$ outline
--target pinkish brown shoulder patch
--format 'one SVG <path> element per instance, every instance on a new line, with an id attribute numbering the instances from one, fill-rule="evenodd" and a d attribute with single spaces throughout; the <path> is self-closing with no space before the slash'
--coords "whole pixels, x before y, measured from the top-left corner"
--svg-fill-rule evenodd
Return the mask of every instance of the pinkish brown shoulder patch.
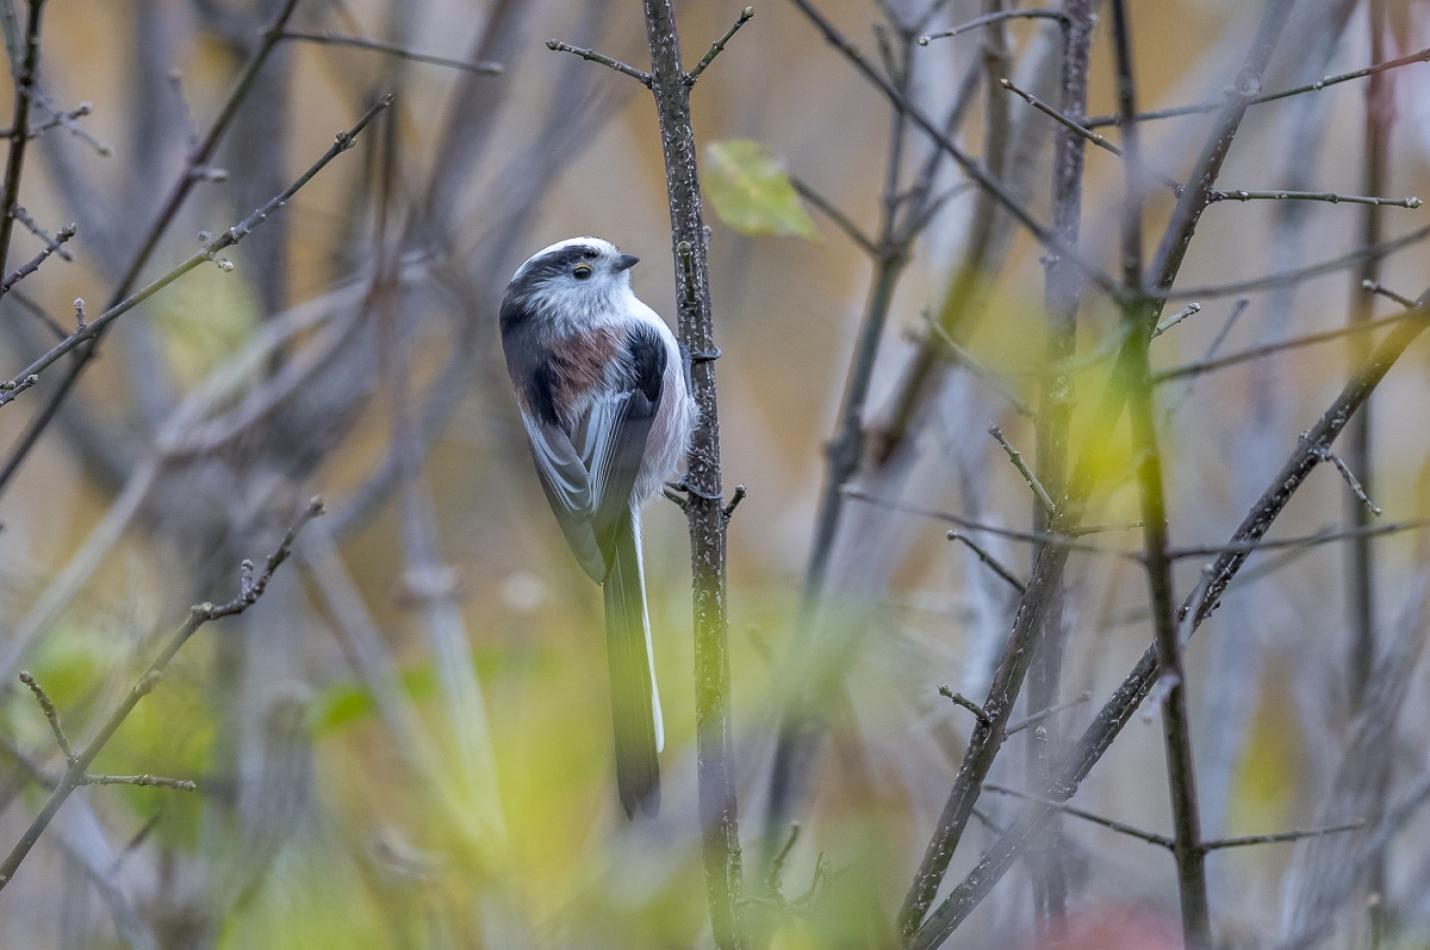
<path id="1" fill-rule="evenodd" d="M 607 368 L 619 353 L 621 339 L 618 331 L 611 328 L 600 328 L 558 340 L 552 344 L 550 352 L 554 400 L 559 412 L 563 412 L 583 401 L 590 392 L 602 382 Z"/>

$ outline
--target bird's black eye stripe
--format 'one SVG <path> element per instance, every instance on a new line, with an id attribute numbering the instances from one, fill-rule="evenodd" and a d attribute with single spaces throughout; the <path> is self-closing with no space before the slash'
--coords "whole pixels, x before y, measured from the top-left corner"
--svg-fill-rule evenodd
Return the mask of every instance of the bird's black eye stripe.
<path id="1" fill-rule="evenodd" d="M 583 253 L 583 257 L 588 260 L 594 260 L 599 256 L 597 251 L 592 248 L 586 248 Z"/>

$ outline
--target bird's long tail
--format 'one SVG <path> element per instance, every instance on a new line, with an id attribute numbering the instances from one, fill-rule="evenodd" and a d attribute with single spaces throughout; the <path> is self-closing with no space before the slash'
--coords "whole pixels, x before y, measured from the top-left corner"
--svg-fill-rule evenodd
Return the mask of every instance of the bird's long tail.
<path id="1" fill-rule="evenodd" d="M 659 810 L 660 784 L 657 754 L 663 746 L 663 725 L 654 671 L 650 629 L 645 595 L 638 514 L 632 508 L 617 527 L 604 589 L 617 779 L 620 799 L 629 818 L 639 811 L 653 817 Z"/>

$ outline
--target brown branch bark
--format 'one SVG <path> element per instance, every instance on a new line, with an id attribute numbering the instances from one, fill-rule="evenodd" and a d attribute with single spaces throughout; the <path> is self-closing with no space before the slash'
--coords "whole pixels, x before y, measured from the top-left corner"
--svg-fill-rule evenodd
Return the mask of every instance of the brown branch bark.
<path id="1" fill-rule="evenodd" d="M 644 0 L 645 22 L 651 60 L 650 87 L 656 104 L 668 191 L 677 293 L 679 338 L 690 354 L 693 395 L 701 413 L 688 458 L 686 513 L 690 532 L 693 593 L 698 790 L 708 897 L 715 941 L 722 949 L 744 946 L 739 908 L 743 887 L 729 704 L 729 673 L 726 574 L 726 535 L 714 360 L 720 355 L 715 343 L 709 280 L 708 248 L 703 216 L 690 103 L 692 82 L 682 63 L 673 0 Z"/>

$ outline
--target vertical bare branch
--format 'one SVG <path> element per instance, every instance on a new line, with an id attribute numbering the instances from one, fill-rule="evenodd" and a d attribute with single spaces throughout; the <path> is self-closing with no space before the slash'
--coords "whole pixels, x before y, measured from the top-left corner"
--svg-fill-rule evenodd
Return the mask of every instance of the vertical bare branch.
<path id="1" fill-rule="evenodd" d="M 726 598 L 726 522 L 721 477 L 719 423 L 714 366 L 717 357 L 710 294 L 707 238 L 703 219 L 695 143 L 690 110 L 691 78 L 682 65 L 673 0 L 644 0 L 645 22 L 651 60 L 650 85 L 656 104 L 668 190 L 679 314 L 679 338 L 690 354 L 693 396 L 701 413 L 688 458 L 686 513 L 690 531 L 695 642 L 695 695 L 700 813 L 708 894 L 716 944 L 725 949 L 745 945 L 739 918 L 743 885 L 729 705 L 728 624 Z"/>
<path id="2" fill-rule="evenodd" d="M 1035 474 L 1055 502 L 1063 495 L 1068 459 L 1069 430 L 1075 394 L 1072 374 L 1056 371 L 1044 379 L 1036 422 Z M 1076 270 L 1049 254 L 1045 268 L 1044 306 L 1048 323 L 1044 355 L 1049 367 L 1065 367 L 1075 354 L 1082 281 Z M 1053 146 L 1053 229 L 1066 244 L 1077 245 L 1082 211 L 1085 139 L 1068 128 L 1059 128 Z M 1066 18 L 1060 74 L 1060 108 L 1065 114 L 1080 115 L 1086 111 L 1089 59 L 1093 23 L 1092 0 L 1065 0 L 1061 9 Z M 1026 709 L 1048 709 L 1057 705 L 1064 643 L 1063 621 L 1065 589 L 1060 577 L 1049 593 L 1049 603 L 1030 668 Z M 1047 844 L 1032 868 L 1035 905 L 1048 919 L 1059 920 L 1065 912 L 1067 884 L 1058 819 L 1054 817 Z M 1049 732 L 1036 732 L 1028 745 L 1029 773 L 1040 792 L 1050 791 L 1051 772 Z M 1048 532 L 1055 508 L 1034 505 L 1032 519 L 1034 532 Z"/>
<path id="3" fill-rule="evenodd" d="M 1361 704 L 1375 656 L 1375 593 L 1372 539 L 1358 538 L 1347 547 L 1349 619 L 1353 637 L 1349 667 L 1350 694 L 1353 708 Z M 1370 75 L 1364 98 L 1364 124 L 1365 145 L 1362 187 L 1377 195 L 1388 179 L 1388 156 L 1389 120 L 1393 109 L 1387 77 L 1381 73 Z M 1374 486 L 1371 438 L 1371 404 L 1367 404 L 1349 427 L 1346 454 L 1350 467 L 1360 475 L 1361 483 L 1368 493 Z M 1357 270 L 1357 283 L 1351 294 L 1349 323 L 1353 326 L 1369 321 L 1373 315 L 1374 288 L 1378 283 L 1381 267 L 1378 258 L 1365 258 Z M 1384 54 L 1384 38 L 1387 27 L 1387 5 L 1381 0 L 1368 0 L 1371 60 L 1378 63 Z M 1367 246 L 1379 243 L 1382 238 L 1382 215 L 1379 206 L 1367 205 L 1362 209 L 1360 237 Z M 1362 333 L 1351 337 L 1350 351 L 1353 366 L 1365 358 L 1371 343 Z M 1368 512 L 1352 500 L 1350 515 L 1356 525 L 1368 524 Z"/>
<path id="4" fill-rule="evenodd" d="M 1184 940 L 1191 950 L 1210 950 L 1211 938 L 1206 878 L 1187 703 L 1188 692 L 1173 598 L 1172 562 L 1168 555 L 1169 535 L 1160 444 L 1156 427 L 1155 388 L 1151 380 L 1147 348 L 1156 332 L 1158 315 L 1143 297 L 1142 240 L 1143 180 L 1130 28 L 1126 0 L 1112 0 L 1113 28 L 1117 74 L 1117 96 L 1126 156 L 1122 247 L 1124 278 L 1130 296 L 1122 315 L 1130 336 L 1137 338 L 1128 367 L 1128 402 L 1144 536 L 1145 560 L 1156 645 L 1163 681 L 1169 685 L 1161 711 L 1174 825 L 1173 853 L 1177 862 Z"/>
<path id="5" fill-rule="evenodd" d="M 1377 654 L 1375 552 L 1373 537 L 1366 535 L 1352 539 L 1347 549 L 1347 597 L 1352 638 L 1349 662 L 1351 709 L 1358 710 L 1364 703 L 1370 687 Z M 1364 96 L 1364 125 L 1365 144 L 1362 186 L 1366 194 L 1379 195 L 1389 177 L 1389 141 L 1394 107 L 1388 75 L 1377 73 L 1369 77 Z M 1359 495 L 1366 499 L 1375 486 L 1372 407 L 1369 399 L 1349 428 L 1346 452 L 1349 467 L 1338 466 L 1344 475 L 1353 470 L 1359 474 Z M 1381 273 L 1380 260 L 1368 257 L 1361 263 L 1351 294 L 1349 324 L 1356 327 L 1373 318 L 1374 295 L 1365 285 L 1376 286 Z M 1371 62 L 1381 62 L 1388 27 L 1388 4 L 1381 0 L 1367 0 Z M 1383 236 L 1381 206 L 1367 204 L 1361 210 L 1361 241 L 1367 245 L 1377 244 Z M 1370 819 L 1377 822 L 1390 780 L 1390 759 L 1385 757 L 1373 764 L 1378 767 Z M 1374 860 L 1366 886 L 1377 900 L 1385 893 L 1385 860 Z M 1351 523 L 1359 527 L 1367 526 L 1373 513 L 1353 496 L 1349 501 Z M 1352 365 L 1365 358 L 1371 343 L 1364 333 L 1349 337 Z"/>

